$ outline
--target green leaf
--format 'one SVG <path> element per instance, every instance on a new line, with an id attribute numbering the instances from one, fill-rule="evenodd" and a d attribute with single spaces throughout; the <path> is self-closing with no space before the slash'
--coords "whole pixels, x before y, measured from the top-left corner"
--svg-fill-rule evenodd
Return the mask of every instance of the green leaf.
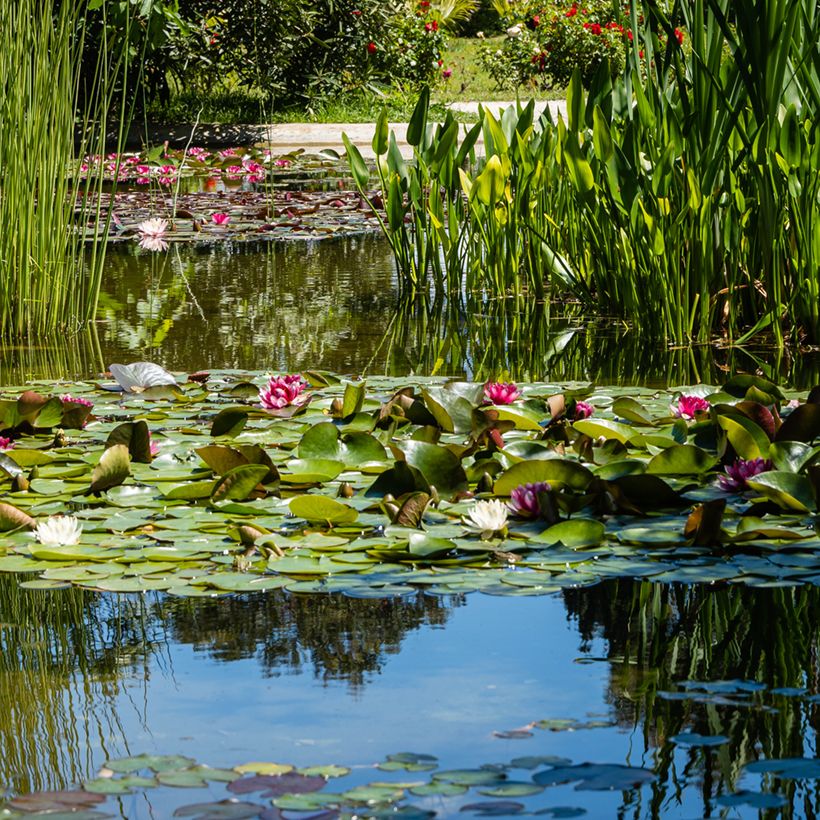
<path id="1" fill-rule="evenodd" d="M 123 483 L 130 474 L 130 466 L 131 460 L 128 448 L 122 444 L 116 444 L 105 450 L 101 457 L 99 462 L 92 472 L 91 481 L 89 492 L 98 493 Z"/>
<path id="2" fill-rule="evenodd" d="M 811 482 L 805 476 L 783 471 L 767 471 L 747 480 L 748 486 L 783 508 L 803 512 L 808 512 L 816 509 L 816 502 Z"/>
<path id="3" fill-rule="evenodd" d="M 378 157 L 387 153 L 388 147 L 388 117 L 386 108 L 382 108 L 376 122 L 376 126 L 372 142 L 372 147 L 374 154 Z"/>
<path id="4" fill-rule="evenodd" d="M 421 472 L 425 479 L 431 486 L 435 487 L 442 496 L 448 496 L 467 487 L 467 477 L 458 457 L 448 448 L 420 441 L 407 440 L 400 442 L 398 446 L 403 453 L 407 463 Z"/>
<path id="5" fill-rule="evenodd" d="M 319 522 L 331 525 L 349 524 L 355 522 L 358 517 L 358 511 L 332 498 L 324 496 L 306 494 L 291 499 L 289 506 L 293 515 L 311 522 Z"/>
<path id="6" fill-rule="evenodd" d="M 728 415 L 719 413 L 717 420 L 720 427 L 725 431 L 730 444 L 740 458 L 749 460 L 763 457 L 768 452 L 770 441 L 765 432 L 752 420 L 739 414 Z"/>
<path id="7" fill-rule="evenodd" d="M 664 450 L 649 461 L 647 468 L 647 474 L 670 475 L 701 475 L 714 467 L 718 459 L 706 451 L 693 445 L 675 445 Z"/>
<path id="8" fill-rule="evenodd" d="M 210 431 L 210 435 L 214 437 L 221 436 L 235 437 L 241 432 L 248 420 L 248 413 L 244 408 L 238 407 L 229 407 L 220 411 L 215 418 Z"/>
<path id="9" fill-rule="evenodd" d="M 587 488 L 594 477 L 591 471 L 579 463 L 559 458 L 526 461 L 516 464 L 500 476 L 495 482 L 494 491 L 495 495 L 509 496 L 514 489 L 523 484 L 542 482 L 566 486 L 576 490 L 583 490 Z"/>
<path id="10" fill-rule="evenodd" d="M 212 491 L 211 498 L 214 502 L 226 499 L 243 500 L 247 499 L 254 490 L 268 474 L 268 467 L 264 465 L 255 465 L 247 464 L 230 469 L 215 484 Z"/>
<path id="11" fill-rule="evenodd" d="M 370 176 L 369 170 L 359 150 L 349 139 L 346 133 L 342 133 L 342 140 L 345 147 L 348 162 L 355 184 L 359 190 L 364 190 L 368 187 Z"/>
<path id="12" fill-rule="evenodd" d="M 409 538 L 408 549 L 409 553 L 415 557 L 426 558 L 440 557 L 454 551 L 456 547 L 455 543 L 448 539 L 435 537 L 425 533 L 412 533 Z"/>
<path id="13" fill-rule="evenodd" d="M 419 148 L 425 135 L 429 105 L 430 95 L 429 87 L 424 86 L 421 91 L 419 97 L 409 121 L 406 136 L 407 143 L 414 147 Z"/>
<path id="14" fill-rule="evenodd" d="M 109 435 L 105 443 L 106 448 L 121 444 L 127 447 L 132 461 L 140 463 L 151 463 L 152 459 L 150 448 L 150 434 L 147 424 L 143 419 L 135 422 L 124 422 L 113 429 Z"/>
<path id="15" fill-rule="evenodd" d="M 608 440 L 614 440 L 623 443 L 627 443 L 630 439 L 636 435 L 636 431 L 630 426 L 617 422 L 606 419 L 583 419 L 573 423 L 573 428 L 577 431 L 589 436 L 594 439 L 602 437 Z"/>
<path id="16" fill-rule="evenodd" d="M 775 436 L 775 441 L 795 441 L 808 443 L 820 436 L 820 404 L 803 404 L 793 410 L 785 420 Z"/>
<path id="17" fill-rule="evenodd" d="M 605 534 L 605 525 L 599 521 L 583 518 L 575 518 L 555 524 L 542 532 L 533 540 L 550 544 L 560 544 L 572 548 L 595 546 L 601 543 Z"/>

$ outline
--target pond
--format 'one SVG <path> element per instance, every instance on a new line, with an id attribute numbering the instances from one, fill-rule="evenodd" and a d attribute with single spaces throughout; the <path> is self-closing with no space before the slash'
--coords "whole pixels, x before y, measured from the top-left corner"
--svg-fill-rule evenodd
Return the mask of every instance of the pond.
<path id="1" fill-rule="evenodd" d="M 670 349 L 649 342 L 617 321 L 589 321 L 575 305 L 510 304 L 508 300 L 486 301 L 478 295 L 455 300 L 401 303 L 389 246 L 379 237 L 365 235 L 315 241 L 174 244 L 167 254 L 138 253 L 132 241 L 109 249 L 101 299 L 101 320 L 92 334 L 78 334 L 53 345 L 0 349 L 0 384 L 20 383 L 33 378 L 88 378 L 101 372 L 113 361 L 152 360 L 174 371 L 235 368 L 257 370 L 323 369 L 357 375 L 439 374 L 480 380 L 505 374 L 517 379 L 590 382 L 601 384 L 646 384 L 656 386 L 719 382 L 733 372 L 757 373 L 776 382 L 807 390 L 820 380 L 820 351 L 759 346 Z"/>
<path id="2" fill-rule="evenodd" d="M 811 817 L 818 812 L 818 759 L 820 579 L 803 553 L 750 588 L 729 573 L 702 585 L 641 581 L 645 565 L 629 576 L 509 598 L 490 588 L 461 592 L 421 586 L 402 596 L 364 600 L 334 592 L 307 594 L 281 589 L 211 598 L 179 598 L 161 591 L 117 595 L 75 588 L 21 589 L 22 576 L 0 573 L 0 779 L 8 797 L 22 795 L 9 811 L 49 810 L 49 816 L 146 818 L 191 817 L 477 816 L 618 817 Z M 376 378 L 421 374 L 481 381 L 493 376 L 574 386 L 720 384 L 733 372 L 751 372 L 804 392 L 820 380 L 817 352 L 800 356 L 769 348 L 661 350 L 614 323 L 588 323 L 573 306 L 487 304 L 478 297 L 401 306 L 388 246 L 364 235 L 310 242 L 198 244 L 155 255 L 139 254 L 130 243 L 109 253 L 100 320 L 93 332 L 53 347 L 4 350 L 0 359 L 3 383 L 22 385 L 34 379 L 93 380 L 112 362 L 153 361 L 175 371 L 325 371 Z M 99 805 L 64 795 L 105 796 Z M 66 460 L 82 462 L 88 441 Z M 218 768 L 212 780 L 197 764 Z"/>
<path id="3" fill-rule="evenodd" d="M 335 764 L 352 770 L 323 789 L 336 794 L 372 782 L 415 783 L 402 804 L 452 817 L 467 805 L 484 804 L 477 816 L 510 816 L 525 812 L 557 817 L 753 817 L 767 807 L 780 807 L 784 816 L 810 816 L 817 800 L 817 620 L 820 615 L 820 590 L 814 587 L 749 591 L 620 581 L 543 598 L 502 599 L 480 594 L 444 598 L 422 594 L 399 601 L 366 601 L 273 593 L 211 601 L 179 601 L 152 594 L 137 599 L 70 590 L 54 593 L 20 590 L 13 579 L 0 577 L 4 624 L 1 688 L 2 781 L 12 792 L 62 788 L 94 777 L 105 761 L 140 754 L 186 756 L 218 768 L 256 761 L 305 767 Z M 179 807 L 236 797 L 220 782 L 201 789 L 160 786 L 110 798 L 103 809 L 116 817 L 169 817 Z M 386 771 L 373 767 L 402 752 L 436 757 L 426 771 Z M 427 795 L 421 783 L 470 785 Z M 237 799 L 269 806 L 258 790 Z M 756 758 L 782 760 L 762 768 Z"/>

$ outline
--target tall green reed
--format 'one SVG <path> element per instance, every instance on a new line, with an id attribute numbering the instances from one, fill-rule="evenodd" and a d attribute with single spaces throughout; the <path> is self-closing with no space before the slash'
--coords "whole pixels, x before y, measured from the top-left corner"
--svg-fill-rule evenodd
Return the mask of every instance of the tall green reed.
<path id="1" fill-rule="evenodd" d="M 80 62 L 84 44 L 86 4 L 60 0 L 21 0 L 0 4 L 0 225 L 0 336 L 22 338 L 75 329 L 95 316 L 111 213 L 101 213 L 98 196 L 102 189 L 102 161 L 92 164 L 84 176 L 80 169 L 86 154 L 104 156 L 107 131 L 111 129 L 110 113 L 126 58 L 108 41 L 108 29 L 103 25 L 95 75 L 89 86 L 81 88 Z M 118 146 L 122 143 L 126 110 L 121 104 L 117 124 Z M 91 238 L 88 255 L 83 240 Z M 80 99 L 85 100 L 82 112 L 77 109 Z"/>
<path id="2" fill-rule="evenodd" d="M 603 65 L 586 92 L 577 73 L 568 87 L 567 118 L 534 120 L 532 106 L 508 108 L 498 120 L 485 110 L 459 146 L 457 125 L 450 116 L 436 128 L 426 122 L 426 95 L 421 97 L 407 134 L 415 153 L 411 162 L 402 161 L 382 118 L 374 142 L 378 179 L 386 215 L 383 225 L 407 290 L 482 290 L 486 295 L 535 297 L 570 295 L 601 314 L 622 317 L 650 336 L 677 343 L 708 341 L 719 333 L 736 344 L 769 327 L 780 341 L 786 332 L 820 342 L 820 235 L 811 229 L 820 220 L 820 61 L 816 46 L 820 33 L 820 17 L 813 0 L 677 0 L 668 15 L 648 0 L 635 0 L 630 11 L 633 41 L 624 77 L 613 83 Z M 354 146 L 347 144 L 348 158 L 361 191 L 370 183 L 367 168 Z M 691 41 L 682 47 L 675 35 L 682 25 Z M 475 146 L 483 135 L 483 157 Z"/>

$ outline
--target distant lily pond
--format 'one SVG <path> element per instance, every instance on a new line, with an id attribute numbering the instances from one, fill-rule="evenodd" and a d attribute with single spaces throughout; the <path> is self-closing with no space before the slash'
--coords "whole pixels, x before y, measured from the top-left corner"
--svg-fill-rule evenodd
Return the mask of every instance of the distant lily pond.
<path id="1" fill-rule="evenodd" d="M 820 387 L 799 395 L 755 376 L 737 376 L 719 387 L 698 386 L 673 392 L 637 388 L 453 382 L 432 378 L 354 380 L 322 372 L 281 375 L 228 371 L 173 375 L 150 363 L 111 366 L 111 375 L 97 383 L 42 383 L 4 390 L 0 403 L 3 488 L 0 527 L 4 533 L 0 572 L 20 573 L 25 588 L 58 589 L 71 585 L 121 594 L 160 590 L 175 596 L 212 597 L 282 588 L 293 593 L 339 593 L 356 598 L 390 598 L 414 594 L 449 595 L 474 591 L 505 596 L 545 595 L 569 587 L 586 587 L 616 576 L 666 582 L 730 582 L 756 586 L 820 584 L 820 445 Z"/>

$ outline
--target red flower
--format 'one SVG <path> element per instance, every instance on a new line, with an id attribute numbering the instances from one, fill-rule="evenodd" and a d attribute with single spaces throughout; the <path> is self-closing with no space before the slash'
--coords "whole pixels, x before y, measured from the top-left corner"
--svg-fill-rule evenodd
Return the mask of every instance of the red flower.
<path id="1" fill-rule="evenodd" d="M 351 13 L 352 15 L 357 16 L 361 16 L 362 12 L 359 10 L 352 10 Z"/>
<path id="2" fill-rule="evenodd" d="M 577 13 L 577 7 L 574 5 L 566 12 L 565 17 L 570 18 L 574 17 Z"/>
<path id="3" fill-rule="evenodd" d="M 372 55 L 372 54 L 376 53 L 377 49 L 377 47 L 375 43 L 371 41 L 367 43 L 367 49 L 368 53 Z"/>
<path id="4" fill-rule="evenodd" d="M 601 34 L 602 29 L 599 23 L 594 23 L 589 26 L 589 30 L 590 30 L 592 34 L 597 36 Z"/>
<path id="5" fill-rule="evenodd" d="M 540 24 L 540 16 L 536 14 L 537 15 L 533 15 L 532 20 L 533 27 L 538 27 Z"/>
<path id="6" fill-rule="evenodd" d="M 676 28 L 674 31 L 675 36 L 680 46 L 681 44 L 682 46 L 684 39 L 684 34 L 680 29 Z"/>

